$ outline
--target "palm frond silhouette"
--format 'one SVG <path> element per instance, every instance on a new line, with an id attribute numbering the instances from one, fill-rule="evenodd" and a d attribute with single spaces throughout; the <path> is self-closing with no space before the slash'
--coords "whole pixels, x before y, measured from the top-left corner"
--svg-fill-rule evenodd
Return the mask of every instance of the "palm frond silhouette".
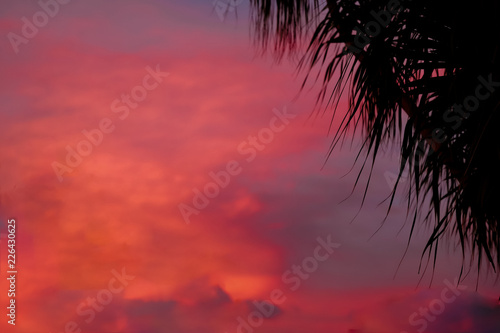
<path id="1" fill-rule="evenodd" d="M 485 261 L 496 271 L 500 264 L 499 248 L 500 186 L 500 70 L 500 2 L 480 0 L 459 5 L 455 1 L 403 0 L 329 0 L 321 3 L 316 0 L 251 0 L 252 31 L 259 47 L 264 51 L 270 48 L 278 60 L 299 54 L 304 48 L 299 67 L 307 71 L 306 82 L 316 70 L 323 84 L 318 99 L 319 105 L 333 109 L 334 115 L 341 97 L 346 94 L 349 105 L 334 136 L 330 152 L 346 135 L 350 128 L 362 130 L 365 162 L 373 163 L 385 144 L 401 141 L 401 165 L 389 202 L 390 209 L 404 170 L 409 170 L 408 209 L 412 217 L 411 238 L 417 223 L 428 223 L 434 228 L 422 254 L 435 266 L 440 240 L 454 240 L 461 250 L 463 270 L 469 257 L 469 265 L 476 261 L 478 271 Z"/>

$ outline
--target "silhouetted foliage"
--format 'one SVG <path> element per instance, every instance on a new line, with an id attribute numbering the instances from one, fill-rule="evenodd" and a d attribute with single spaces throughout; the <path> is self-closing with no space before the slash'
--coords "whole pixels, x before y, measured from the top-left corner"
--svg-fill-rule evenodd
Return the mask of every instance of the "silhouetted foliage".
<path id="1" fill-rule="evenodd" d="M 465 265 L 467 254 L 478 263 L 478 271 L 485 259 L 495 271 L 500 265 L 499 247 L 500 187 L 500 70 L 500 2 L 479 0 L 459 4 L 455 1 L 331 0 L 325 2 L 309 1 L 251 0 L 253 29 L 257 43 L 264 50 L 270 47 L 278 60 L 287 55 L 302 54 L 299 67 L 307 70 L 308 77 L 317 70 L 323 82 L 318 101 L 321 106 L 332 108 L 335 115 L 341 95 L 347 94 L 349 105 L 333 140 L 330 152 L 346 135 L 349 128 L 362 129 L 366 154 L 363 164 L 371 162 L 370 177 L 374 162 L 384 144 L 401 142 L 401 158 L 400 173 L 390 197 L 389 211 L 403 171 L 409 168 L 408 210 L 412 215 L 411 237 L 417 222 L 432 223 L 433 231 L 423 252 L 435 265 L 439 242 L 444 238 L 456 240 L 461 249 Z"/>

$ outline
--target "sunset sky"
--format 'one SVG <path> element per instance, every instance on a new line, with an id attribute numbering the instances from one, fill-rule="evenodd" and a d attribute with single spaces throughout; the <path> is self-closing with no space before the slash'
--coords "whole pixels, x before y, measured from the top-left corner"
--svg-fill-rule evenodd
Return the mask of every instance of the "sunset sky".
<path id="1" fill-rule="evenodd" d="M 498 333 L 500 329 L 500 284 L 492 272 L 482 271 L 476 292 L 477 272 L 474 268 L 455 290 L 462 258 L 454 240 L 442 245 L 434 274 L 431 263 L 424 275 L 425 257 L 419 274 L 420 257 L 431 230 L 420 223 L 403 261 L 410 228 L 404 193 L 399 194 L 383 227 L 390 187 L 386 176 L 398 170 L 397 147 L 387 147 L 387 153 L 376 163 L 364 206 L 360 209 L 368 173 L 364 173 L 357 188 L 351 193 L 361 162 L 352 167 L 359 148 L 359 135 L 336 149 L 324 164 L 334 134 L 328 130 L 333 112 L 313 113 L 318 87 L 311 84 L 299 94 L 304 72 L 296 74 L 296 61 L 290 59 L 276 65 L 271 55 L 261 56 L 251 41 L 247 1 L 234 1 L 237 9 L 220 16 L 221 5 L 212 1 L 122 0 L 41 0 L 49 14 L 36 14 L 44 9 L 37 1 L 7 0 L 0 3 L 1 60 L 0 157 L 0 331 L 29 333 L 92 332 L 163 333 L 299 333 L 303 332 L 378 333 Z M 16 219 L 16 327 L 7 322 L 7 219 Z M 341 103 L 338 111 L 341 116 L 347 106 Z M 35 18 L 41 27 L 29 28 Z M 431 307 L 427 317 L 419 313 Z M 269 307 L 272 298 L 280 302 Z"/>

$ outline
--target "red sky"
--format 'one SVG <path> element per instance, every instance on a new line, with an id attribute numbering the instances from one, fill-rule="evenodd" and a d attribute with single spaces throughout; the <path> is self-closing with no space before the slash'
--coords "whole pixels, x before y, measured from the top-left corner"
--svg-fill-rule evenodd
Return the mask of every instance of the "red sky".
<path id="1" fill-rule="evenodd" d="M 336 150 L 323 168 L 332 135 L 327 135 L 331 114 L 311 118 L 317 90 L 305 91 L 296 99 L 303 75 L 296 76 L 293 60 L 276 65 L 269 56 L 259 57 L 249 37 L 247 2 L 221 20 L 210 1 L 96 1 L 73 1 L 62 5 L 34 35 L 13 48 L 11 32 L 22 37 L 23 17 L 30 21 L 42 9 L 36 1 L 5 1 L 0 5 L 1 67 L 0 226 L 2 332 L 177 332 L 181 333 L 244 332 L 347 332 L 356 333 L 415 332 L 498 332 L 500 328 L 499 288 L 491 274 L 482 273 L 477 291 L 474 270 L 461 284 L 463 290 L 448 290 L 460 273 L 460 258 L 452 244 L 443 246 L 435 273 L 418 273 L 419 259 L 429 230 L 420 226 L 398 271 L 409 233 L 404 197 L 400 195 L 385 225 L 370 239 L 383 221 L 388 204 L 380 203 L 391 191 L 384 174 L 397 171 L 397 154 L 387 154 L 376 164 L 366 202 L 357 216 L 363 194 L 362 185 L 349 197 L 360 165 L 348 174 L 356 156 L 359 139 Z M 7 323 L 6 223 L 9 218 L 17 219 L 16 327 Z M 254 312 L 278 293 L 274 312 L 261 321 Z M 72 166 L 66 161 L 68 150 L 79 149 L 87 154 Z M 196 193 L 207 189 L 215 194 L 195 206 Z M 144 99 L 127 105 L 122 96 L 145 93 Z M 93 133 L 97 143 L 86 147 L 84 130 Z M 338 247 L 318 247 L 328 239 Z M 217 186 L 210 174 L 222 174 Z M 181 210 L 195 212 L 184 219 Z M 428 308 L 435 309 L 426 317 L 422 313 Z M 306 265 L 299 274 L 295 266 Z"/>

